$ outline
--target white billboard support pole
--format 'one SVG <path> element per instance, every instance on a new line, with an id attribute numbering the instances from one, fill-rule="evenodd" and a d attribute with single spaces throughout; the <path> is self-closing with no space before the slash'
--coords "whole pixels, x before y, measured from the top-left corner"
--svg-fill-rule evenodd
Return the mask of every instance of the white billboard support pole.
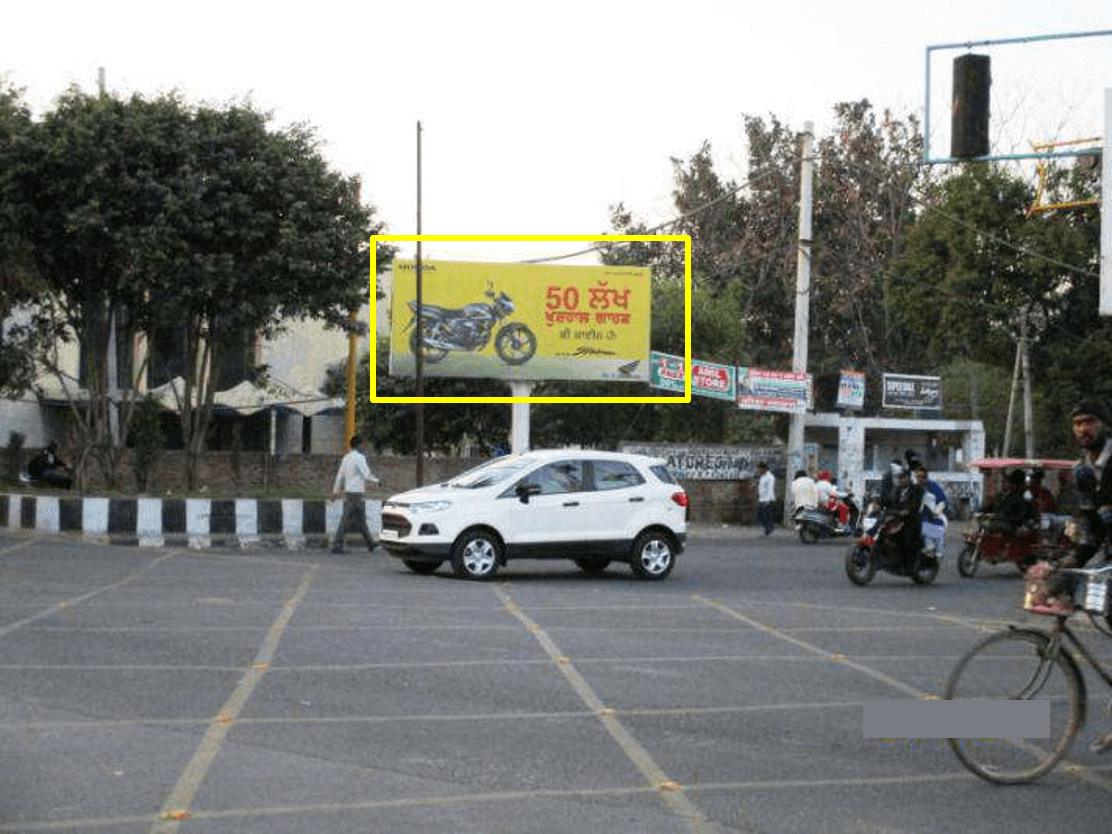
<path id="1" fill-rule="evenodd" d="M 799 221 L 793 353 L 793 372 L 806 374 L 808 347 L 811 254 L 812 238 L 813 168 L 813 123 L 806 120 L 801 138 Z M 805 468 L 803 453 L 804 435 L 804 413 L 792 413 L 790 420 L 787 465 L 785 476 L 785 520 L 790 519 L 791 501 L 790 484 L 795 471 Z"/>
<path id="2" fill-rule="evenodd" d="M 1104 130 L 1102 154 L 1100 218 L 1100 279 L 1099 312 L 1100 316 L 1112 316 L 1112 88 L 1106 88 L 1104 92 Z"/>
<path id="3" fill-rule="evenodd" d="M 519 454 L 529 451 L 530 443 L 530 403 L 526 402 L 520 403 L 511 403 L 511 454 Z M 513 380 L 509 382 L 512 397 L 526 397 L 530 396 L 535 383 L 531 381 Z"/>

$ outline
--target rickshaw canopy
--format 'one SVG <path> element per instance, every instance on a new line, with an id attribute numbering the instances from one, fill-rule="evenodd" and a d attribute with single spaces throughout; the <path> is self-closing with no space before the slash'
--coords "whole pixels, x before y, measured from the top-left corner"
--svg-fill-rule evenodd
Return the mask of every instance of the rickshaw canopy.
<path id="1" fill-rule="evenodd" d="M 970 462 L 966 466 L 984 471 L 992 471 L 1004 469 L 1072 469 L 1078 465 L 1079 460 L 1048 459 L 1007 458 L 982 458 Z"/>

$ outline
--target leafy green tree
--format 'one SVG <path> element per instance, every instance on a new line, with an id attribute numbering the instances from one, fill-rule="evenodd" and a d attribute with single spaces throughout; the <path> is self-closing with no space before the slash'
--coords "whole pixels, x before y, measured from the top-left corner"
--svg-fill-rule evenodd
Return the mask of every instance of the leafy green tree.
<path id="1" fill-rule="evenodd" d="M 311 316 L 337 327 L 348 327 L 348 313 L 363 301 L 369 260 L 368 237 L 380 228 L 360 199 L 360 182 L 328 169 L 311 128 L 301 125 L 274 131 L 269 116 L 244 103 L 218 108 L 190 106 L 172 94 L 149 100 L 136 96 L 127 100 L 69 90 L 43 120 L 19 163 L 24 195 L 32 207 L 30 224 L 37 272 L 48 282 L 58 300 L 55 309 L 87 346 L 103 346 L 107 316 L 122 310 L 128 327 L 137 332 L 174 334 L 172 350 L 183 359 L 179 409 L 190 484 L 195 483 L 197 458 L 204 447 L 215 394 L 228 358 L 243 350 L 248 336 L 273 336 L 289 320 Z M 109 428 L 115 388 L 127 390 L 143 365 L 129 369 L 133 379 L 108 380 L 106 349 L 84 368 L 91 407 L 82 414 L 86 447 L 104 449 L 111 481 L 120 448 Z M 125 392 L 120 413 L 121 426 L 130 416 Z"/>
<path id="2" fill-rule="evenodd" d="M 23 101 L 21 92 L 7 87 L 0 81 L 0 321 L 6 325 L 0 336 L 0 396 L 19 396 L 30 387 L 37 373 L 35 357 L 56 335 L 30 305 L 42 295 L 44 289 L 31 267 L 30 245 L 25 235 L 25 207 L 19 196 L 16 178 L 17 160 L 32 129 L 30 113 Z"/>
<path id="3" fill-rule="evenodd" d="M 996 369 L 1011 382 L 1018 341 L 1026 336 L 1032 373 L 1037 446 L 1042 450 L 1069 448 L 1067 408 L 1082 393 L 1102 389 L 1107 396 L 1112 387 L 1091 371 L 1112 360 L 1112 328 L 1097 315 L 1099 215 L 1093 207 L 1031 216 L 1029 210 L 1034 196 L 1029 183 L 999 167 L 977 163 L 938 183 L 907 241 L 906 249 L 890 269 L 897 319 L 909 346 L 917 346 L 921 355 L 916 369 L 928 371 L 950 365 L 957 356 Z M 990 440 L 1002 439 L 1007 407 L 990 401 L 986 408 L 971 410 L 967 416 L 983 420 Z M 1071 194 L 1094 193 L 1095 183 L 1064 173 L 1052 186 L 1057 200 Z"/>
<path id="4" fill-rule="evenodd" d="M 888 266 L 901 252 L 907 234 L 917 221 L 917 200 L 930 181 L 930 171 L 920 164 L 924 140 L 914 115 L 898 121 L 889 111 L 879 115 L 866 100 L 835 105 L 836 124 L 833 133 L 817 140 L 813 266 L 808 367 L 815 376 L 835 389 L 842 368 L 856 369 L 874 377 L 886 371 L 907 371 L 917 358 L 914 349 L 908 350 L 893 314 Z"/>

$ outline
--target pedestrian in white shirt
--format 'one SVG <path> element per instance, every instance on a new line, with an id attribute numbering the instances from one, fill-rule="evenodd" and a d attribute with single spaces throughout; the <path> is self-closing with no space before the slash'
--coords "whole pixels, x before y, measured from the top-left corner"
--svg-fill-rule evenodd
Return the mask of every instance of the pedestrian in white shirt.
<path id="1" fill-rule="evenodd" d="M 369 551 L 373 551 L 377 545 L 367 526 L 364 494 L 366 482 L 377 484 L 380 480 L 370 471 L 363 449 L 363 439 L 357 434 L 350 439 L 350 451 L 342 458 L 333 486 L 333 498 L 344 497 L 343 513 L 332 544 L 332 553 L 343 553 L 346 532 L 353 529 L 361 534 Z"/>
<path id="2" fill-rule="evenodd" d="M 758 478 L 757 487 L 757 517 L 764 530 L 766 536 L 771 534 L 775 528 L 773 520 L 773 508 L 775 501 L 775 477 L 762 460 L 757 465 Z"/>

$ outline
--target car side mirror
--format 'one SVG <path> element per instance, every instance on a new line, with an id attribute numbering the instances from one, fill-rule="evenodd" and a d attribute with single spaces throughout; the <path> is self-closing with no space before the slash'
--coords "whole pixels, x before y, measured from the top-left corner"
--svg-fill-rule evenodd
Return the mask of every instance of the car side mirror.
<path id="1" fill-rule="evenodd" d="M 521 483 L 516 488 L 516 493 L 522 504 L 528 504 L 530 496 L 541 494 L 541 490 L 538 484 Z"/>

